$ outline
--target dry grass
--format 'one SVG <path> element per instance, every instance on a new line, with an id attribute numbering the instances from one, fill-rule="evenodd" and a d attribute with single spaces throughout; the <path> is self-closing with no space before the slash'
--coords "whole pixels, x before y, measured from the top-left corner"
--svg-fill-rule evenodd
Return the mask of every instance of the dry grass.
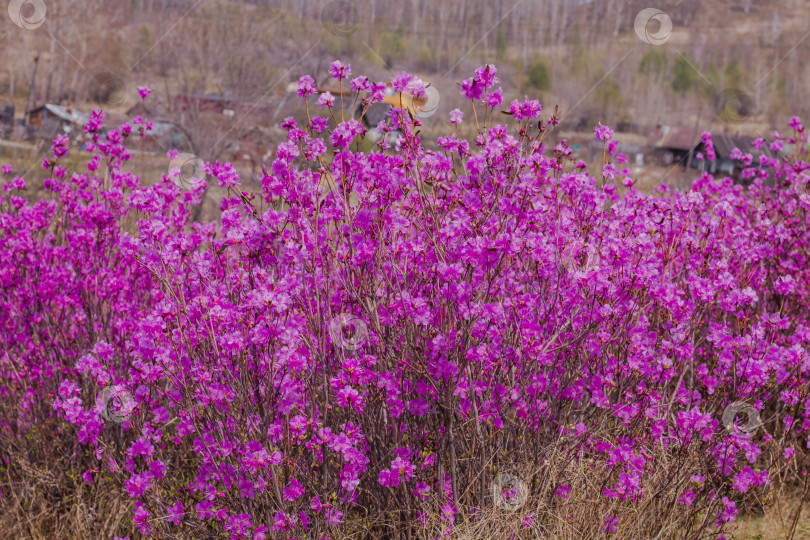
<path id="1" fill-rule="evenodd" d="M 132 527 L 131 503 L 116 485 L 99 477 L 91 484 L 86 483 L 75 471 L 70 471 L 32 467 L 18 460 L 10 466 L 16 469 L 2 468 L 2 496 L 0 500 L 0 538 L 54 539 L 61 538 L 86 539 L 91 538 L 112 539 L 114 535 L 125 536 Z"/>
<path id="2" fill-rule="evenodd" d="M 777 500 L 774 504 L 766 509 L 763 514 L 759 515 L 740 516 L 737 521 L 738 526 L 733 538 L 740 540 L 772 540 L 783 539 L 787 537 L 794 517 L 801 501 L 798 497 L 786 497 Z M 810 540 L 810 506 L 806 500 L 797 523 L 794 540 Z"/>
<path id="3" fill-rule="evenodd" d="M 16 457 L 6 466 L 0 467 L 0 538 L 30 539 L 85 538 L 112 539 L 114 535 L 140 538 L 133 526 L 131 502 L 115 483 L 102 475 L 94 475 L 94 483 L 88 484 L 80 476 L 80 468 L 66 452 L 63 458 L 45 466 L 32 464 L 28 459 Z M 669 514 L 662 512 L 660 504 L 644 504 L 637 508 L 630 506 L 617 506 L 609 511 L 622 517 L 615 533 L 608 536 L 602 529 L 606 512 L 605 505 L 588 504 L 593 494 L 585 486 L 599 474 L 594 471 L 591 475 L 580 475 L 575 485 L 586 492 L 571 497 L 562 505 L 557 498 L 532 497 L 518 509 L 499 508 L 491 504 L 476 516 L 457 516 L 451 538 L 461 540 L 495 539 L 522 540 L 537 539 L 572 540 L 606 538 L 622 540 L 687 538 L 679 535 L 683 524 L 674 507 Z M 800 501 L 800 493 L 785 494 L 760 512 L 738 516 L 737 527 L 728 538 L 740 540 L 773 540 L 787 538 Z M 428 518 L 425 528 L 412 529 L 411 539 L 437 539 L 448 524 L 434 514 Z M 810 539 L 810 507 L 806 500 L 796 528 L 794 540 Z M 356 538 L 377 538 L 373 532 L 357 530 Z M 387 537 L 396 538 L 404 532 L 400 529 Z M 180 532 L 178 538 L 193 538 Z"/>
<path id="4" fill-rule="evenodd" d="M 94 473 L 92 483 L 86 482 L 80 475 L 96 462 L 89 449 L 75 441 L 73 432 L 64 432 L 54 418 L 24 425 L 25 434 L 20 436 L 0 431 L 0 538 L 27 539 L 97 539 L 111 540 L 116 535 L 125 537 L 132 528 L 132 502 L 108 475 Z M 0 400 L 0 417 L 9 418 L 11 412 L 20 411 L 20 406 L 11 399 Z M 50 407 L 49 403 L 40 402 L 32 406 L 31 414 L 37 418 L 45 417 L 44 410 Z"/>
<path id="5" fill-rule="evenodd" d="M 571 540 L 605 538 L 613 540 L 666 539 L 679 538 L 678 529 L 666 526 L 667 518 L 663 517 L 647 523 L 633 523 L 624 528 L 620 526 L 616 533 L 607 536 L 598 525 L 602 518 L 584 509 L 575 516 L 554 514 L 538 515 L 532 526 L 524 527 L 524 518 L 533 513 L 523 509 L 513 512 L 492 508 L 482 515 L 482 519 L 457 523 L 451 538 L 459 540 L 499 539 L 508 540 Z M 799 498 L 793 498 L 773 505 L 757 515 L 739 515 L 737 521 L 737 526 L 727 538 L 731 540 L 780 540 L 788 538 L 792 520 L 799 505 Z M 810 540 L 810 509 L 805 502 L 794 535 L 793 540 Z M 418 538 L 436 538 L 440 536 L 442 527 L 436 523 L 429 534 L 419 535 Z M 639 529 L 645 530 L 645 534 L 639 535 Z"/>

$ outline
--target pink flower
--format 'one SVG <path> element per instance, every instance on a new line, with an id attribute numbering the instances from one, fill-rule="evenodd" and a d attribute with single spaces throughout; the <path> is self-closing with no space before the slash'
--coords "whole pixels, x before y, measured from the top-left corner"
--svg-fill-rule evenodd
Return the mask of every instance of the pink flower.
<path id="1" fill-rule="evenodd" d="M 391 468 L 392 472 L 395 472 L 407 482 L 412 477 L 415 470 L 415 466 L 408 461 L 409 460 L 398 457 L 393 460 L 391 464 Z"/>
<path id="2" fill-rule="evenodd" d="M 503 97 L 501 88 L 499 88 L 493 92 L 486 92 L 484 100 L 486 106 L 494 108 L 501 106 Z"/>
<path id="3" fill-rule="evenodd" d="M 384 82 L 378 82 L 371 85 L 370 92 L 370 102 L 380 102 L 385 97 L 387 86 Z"/>
<path id="4" fill-rule="evenodd" d="M 404 72 L 401 72 L 392 79 L 391 84 L 393 91 L 398 93 L 405 92 L 408 86 L 411 81 L 412 77 L 411 75 Z"/>
<path id="5" fill-rule="evenodd" d="M 63 157 L 67 155 L 70 142 L 67 136 L 63 134 L 59 134 L 52 142 L 52 151 L 54 158 L 58 159 Z"/>
<path id="6" fill-rule="evenodd" d="M 475 80 L 485 88 L 489 88 L 501 81 L 496 77 L 497 69 L 493 64 L 489 64 L 480 67 L 475 70 Z"/>
<path id="7" fill-rule="evenodd" d="M 408 84 L 406 89 L 407 93 L 416 98 L 422 98 L 426 97 L 427 92 L 426 87 L 424 83 L 421 79 L 417 78 L 413 78 Z"/>
<path id="8" fill-rule="evenodd" d="M 202 520 L 214 517 L 214 510 L 213 512 L 214 503 L 210 501 L 203 501 L 203 502 L 196 504 L 195 508 L 198 514 L 198 519 Z"/>
<path id="9" fill-rule="evenodd" d="M 178 501 L 173 505 L 168 510 L 167 520 L 175 525 L 179 525 L 181 520 L 184 515 L 184 505 Z"/>
<path id="10" fill-rule="evenodd" d="M 608 163 L 603 166 L 602 176 L 607 180 L 614 180 L 618 175 L 618 171 L 614 165 Z"/>
<path id="11" fill-rule="evenodd" d="M 680 504 L 687 506 L 691 506 L 693 503 L 696 497 L 695 493 L 691 489 L 687 489 L 680 495 L 678 500 Z"/>
<path id="12" fill-rule="evenodd" d="M 339 80 L 346 79 L 351 76 L 351 69 L 350 65 L 344 65 L 341 61 L 335 60 L 330 64 L 329 69 L 329 73 L 331 77 Z"/>
<path id="13" fill-rule="evenodd" d="M 133 521 L 138 527 L 140 533 L 147 536 L 151 534 L 151 528 L 148 522 L 149 513 L 140 501 L 134 503 L 134 514 Z"/>
<path id="14" fill-rule="evenodd" d="M 605 519 L 602 526 L 601 531 L 609 533 L 615 533 L 617 529 L 617 526 L 619 522 L 619 518 L 614 516 L 609 515 Z"/>
<path id="15" fill-rule="evenodd" d="M 341 407 L 345 407 L 352 406 L 357 412 L 362 413 L 364 405 L 364 401 L 357 390 L 352 387 L 347 385 L 337 393 L 338 403 Z"/>
<path id="16" fill-rule="evenodd" d="M 325 518 L 325 522 L 327 527 L 336 526 L 340 524 L 343 516 L 342 512 L 338 510 L 333 508 L 326 509 Z"/>
<path id="17" fill-rule="evenodd" d="M 335 98 L 328 90 L 319 96 L 318 103 L 321 109 L 325 107 L 332 108 L 334 107 Z"/>
<path id="18" fill-rule="evenodd" d="M 424 482 L 420 481 L 416 485 L 413 491 L 414 495 L 424 500 L 428 498 L 431 489 L 429 485 Z"/>
<path id="19" fill-rule="evenodd" d="M 272 527 L 273 531 L 279 531 L 289 529 L 290 525 L 287 515 L 280 511 L 279 511 L 274 514 L 273 519 L 273 523 Z"/>
<path id="20" fill-rule="evenodd" d="M 734 522 L 736 518 L 738 512 L 736 508 L 736 503 L 727 497 L 723 497 L 722 500 L 724 507 L 718 514 L 718 523 L 729 522 Z"/>
<path id="21" fill-rule="evenodd" d="M 467 100 L 479 100 L 483 95 L 485 88 L 479 81 L 473 78 L 467 78 L 461 84 L 461 93 Z"/>
<path id="22" fill-rule="evenodd" d="M 148 473 L 141 473 L 137 474 L 133 474 L 125 483 L 125 490 L 130 498 L 139 498 L 148 490 L 152 488 L 152 476 Z"/>
<path id="23" fill-rule="evenodd" d="M 241 539 L 253 525 L 250 514 L 246 513 L 240 513 L 238 514 L 234 514 L 229 516 L 225 525 L 224 529 L 232 535 Z"/>
<path id="24" fill-rule="evenodd" d="M 778 278 L 774 284 L 774 289 L 780 294 L 785 295 L 790 294 L 794 292 L 796 288 L 796 283 L 793 277 L 789 275 L 785 275 Z"/>
<path id="25" fill-rule="evenodd" d="M 442 521 L 448 521 L 452 523 L 455 521 L 455 516 L 458 512 L 454 505 L 450 503 L 445 503 L 441 508 L 441 517 Z"/>
<path id="26" fill-rule="evenodd" d="M 702 141 L 706 152 L 706 159 L 710 161 L 716 160 L 716 156 L 711 136 L 711 134 L 707 132 L 703 132 L 701 136 Z"/>
<path id="27" fill-rule="evenodd" d="M 539 117 L 542 111 L 542 106 L 538 100 L 530 100 L 526 96 L 523 102 L 515 100 L 510 104 L 510 113 L 514 119 L 520 121 L 524 119 L 533 119 Z"/>
<path id="28" fill-rule="evenodd" d="M 435 465 L 436 455 L 434 454 L 429 454 L 424 460 L 421 466 L 421 470 L 425 470 L 430 468 Z"/>
<path id="29" fill-rule="evenodd" d="M 291 479 L 289 484 L 283 491 L 284 499 L 289 501 L 293 501 L 297 499 L 304 494 L 304 490 L 300 482 L 295 479 Z"/>
<path id="30" fill-rule="evenodd" d="M 357 92 L 366 91 L 370 91 L 371 85 L 367 77 L 358 77 L 351 80 L 351 87 L 353 91 Z"/>
<path id="31" fill-rule="evenodd" d="M 323 117 L 314 116 L 311 121 L 311 126 L 313 130 L 317 133 L 321 133 L 327 128 L 328 124 L 328 119 Z"/>
<path id="32" fill-rule="evenodd" d="M 139 86 L 137 90 L 140 97 L 144 100 L 151 94 L 151 89 L 145 86 Z"/>
<path id="33" fill-rule="evenodd" d="M 603 126 L 600 122 L 594 129 L 595 138 L 599 141 L 608 141 L 613 138 L 613 129 L 607 126 Z"/>
<path id="34" fill-rule="evenodd" d="M 746 467 L 736 474 L 733 481 L 732 488 L 742 493 L 748 492 L 750 486 L 756 486 L 759 480 L 757 476 L 750 467 Z"/>
<path id="35" fill-rule="evenodd" d="M 391 487 L 398 487 L 400 481 L 399 472 L 386 469 L 380 471 L 378 479 L 380 485 Z"/>
<path id="36" fill-rule="evenodd" d="M 305 75 L 299 80 L 297 90 L 298 96 L 303 98 L 307 96 L 315 94 L 317 90 L 316 89 L 315 82 L 313 78 L 307 75 Z"/>

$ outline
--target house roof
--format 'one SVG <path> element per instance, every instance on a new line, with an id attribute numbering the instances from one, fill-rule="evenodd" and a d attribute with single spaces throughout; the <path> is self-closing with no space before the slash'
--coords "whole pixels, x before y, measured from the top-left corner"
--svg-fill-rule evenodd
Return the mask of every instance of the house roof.
<path id="1" fill-rule="evenodd" d="M 695 133 L 694 128 L 674 127 L 667 130 L 666 129 L 661 133 L 652 137 L 650 142 L 654 147 L 661 148 L 666 148 L 687 151 L 695 147 L 700 141 L 700 135 Z"/>
<path id="2" fill-rule="evenodd" d="M 34 113 L 45 110 L 67 122 L 78 124 L 84 124 L 89 120 L 89 116 L 75 109 L 68 109 L 68 107 L 52 104 L 46 104 L 29 112 Z"/>
<path id="3" fill-rule="evenodd" d="M 750 153 L 755 156 L 760 154 L 764 154 L 774 158 L 774 153 L 770 151 L 766 145 L 760 150 L 756 149 L 753 144 L 756 138 L 748 136 L 725 133 L 712 133 L 712 140 L 715 151 L 718 157 L 729 157 L 734 149 L 737 148 L 744 153 Z M 694 128 L 673 128 L 669 131 L 651 138 L 651 143 L 654 147 L 687 151 L 702 145 L 701 134 L 695 134 Z"/>
<path id="4" fill-rule="evenodd" d="M 774 153 L 769 150 L 768 145 L 764 145 L 761 150 L 756 149 L 753 145 L 755 138 L 752 137 L 726 134 L 712 134 L 712 140 L 717 156 L 728 157 L 735 148 L 737 148 L 744 153 L 749 153 L 755 156 L 760 154 L 764 154 L 770 157 L 775 157 Z"/>

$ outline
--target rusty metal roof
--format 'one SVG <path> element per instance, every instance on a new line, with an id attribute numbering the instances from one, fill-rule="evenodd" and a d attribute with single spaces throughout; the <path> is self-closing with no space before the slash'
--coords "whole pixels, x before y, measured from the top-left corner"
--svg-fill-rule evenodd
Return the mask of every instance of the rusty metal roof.
<path id="1" fill-rule="evenodd" d="M 733 150 L 737 148 L 743 153 L 749 153 L 755 156 L 760 154 L 764 154 L 770 157 L 775 157 L 775 153 L 770 150 L 768 144 L 763 145 L 761 151 L 754 148 L 753 144 L 756 139 L 754 137 L 725 134 L 712 134 L 712 140 L 716 154 L 720 157 L 729 157 Z"/>
<path id="2" fill-rule="evenodd" d="M 696 134 L 694 128 L 674 127 L 662 133 L 651 137 L 650 144 L 655 147 L 660 148 L 667 148 L 687 151 L 695 147 L 700 141 L 700 132 Z"/>

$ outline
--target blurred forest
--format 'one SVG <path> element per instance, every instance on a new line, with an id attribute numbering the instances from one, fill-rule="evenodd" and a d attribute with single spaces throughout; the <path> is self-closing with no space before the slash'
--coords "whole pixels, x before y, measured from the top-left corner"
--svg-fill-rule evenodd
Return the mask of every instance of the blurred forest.
<path id="1" fill-rule="evenodd" d="M 353 73 L 383 81 L 402 70 L 416 73 L 440 92 L 437 114 L 425 120 L 426 126 L 446 126 L 449 111 L 463 103 L 456 84 L 484 62 L 498 65 L 506 103 L 524 94 L 540 98 L 547 112 L 559 104 L 563 130 L 586 132 L 600 121 L 626 132 L 648 136 L 659 125 L 691 126 L 755 135 L 785 125 L 790 115 L 808 116 L 808 71 L 803 67 L 810 56 L 810 3 L 800 0 L 694 0 L 639 2 L 632 0 L 174 0 L 43 0 L 48 10 L 43 24 L 35 29 L 22 29 L 5 16 L 0 23 L 0 45 L 5 63 L 0 69 L 0 104 L 14 104 L 17 119 L 46 102 L 88 111 L 98 105 L 123 118 L 139 103 L 136 88 L 144 84 L 153 90 L 146 116 L 176 124 L 183 136 L 162 144 L 182 147 L 208 160 L 249 150 L 254 157 L 281 139 L 272 129 L 301 105 L 288 87 L 304 74 L 312 74 L 321 86 L 330 87 L 326 67 L 335 58 L 351 64 Z M 641 40 L 633 24 L 640 11 L 651 6 L 665 12 L 673 27 L 658 46 Z M 197 101 L 178 101 L 178 96 L 209 96 L 229 102 L 227 114 L 212 115 Z M 730 122 L 726 108 L 735 109 Z"/>

